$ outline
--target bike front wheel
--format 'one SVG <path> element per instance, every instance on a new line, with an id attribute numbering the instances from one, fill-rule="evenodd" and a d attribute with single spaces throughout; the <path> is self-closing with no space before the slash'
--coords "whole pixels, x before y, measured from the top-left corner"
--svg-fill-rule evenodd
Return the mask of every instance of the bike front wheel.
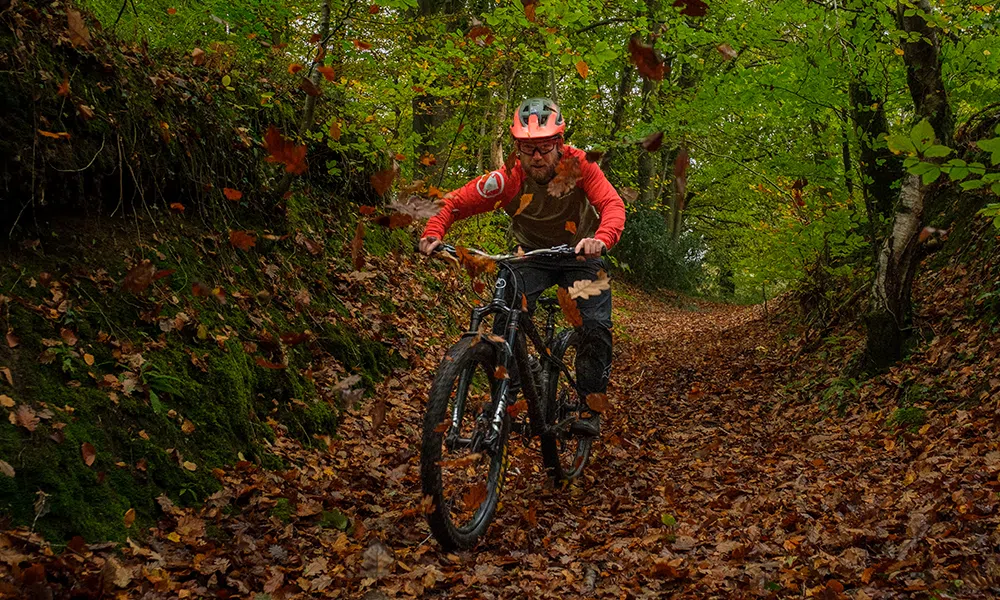
<path id="1" fill-rule="evenodd" d="M 491 423 L 499 398 L 496 349 L 492 344 L 470 337 L 460 341 L 449 350 L 442 362 L 431 387 L 423 427 L 421 453 L 421 479 L 426 512 L 431 531 L 443 548 L 449 550 L 472 547 L 488 528 L 495 514 L 508 465 L 507 444 L 511 426 L 510 418 L 505 410 L 498 432 Z"/>
<path id="2" fill-rule="evenodd" d="M 541 449 L 544 463 L 552 480 L 557 485 L 563 485 L 578 477 L 583 471 L 588 461 L 593 440 L 570 432 L 570 426 L 586 407 L 577 390 L 565 373 L 548 363 L 545 367 L 546 376 L 544 382 L 544 411 L 546 428 L 541 437 Z M 569 369 L 575 381 L 577 375 L 573 369 L 581 336 L 574 330 L 565 330 L 557 336 L 551 350 L 552 357 L 561 360 Z"/>

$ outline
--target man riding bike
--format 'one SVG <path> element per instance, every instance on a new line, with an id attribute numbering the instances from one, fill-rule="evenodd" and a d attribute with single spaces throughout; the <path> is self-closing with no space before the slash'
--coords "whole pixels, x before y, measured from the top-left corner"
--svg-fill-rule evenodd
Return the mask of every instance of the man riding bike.
<path id="1" fill-rule="evenodd" d="M 546 98 L 534 98 L 523 101 L 514 116 L 511 130 L 519 158 L 510 169 L 504 167 L 474 180 L 446 196 L 441 211 L 429 220 L 419 244 L 420 251 L 429 256 L 440 243 L 450 226 L 457 220 L 500 208 L 513 217 L 510 232 L 515 243 L 525 251 L 565 244 L 574 246 L 577 258 L 525 263 L 517 267 L 527 298 L 529 311 L 534 312 L 536 300 L 543 291 L 555 285 L 568 288 L 580 280 L 596 280 L 605 265 L 601 255 L 618 241 L 624 227 L 626 215 L 623 201 L 596 163 L 587 161 L 584 151 L 564 144 L 565 123 L 557 104 Z M 607 289 L 599 294 L 575 300 L 583 318 L 582 338 L 575 365 L 580 396 L 606 392 L 612 359 L 611 291 Z M 573 429 L 583 435 L 597 436 L 600 431 L 600 414 L 574 422 Z M 559 172 L 581 174 L 574 184 L 549 186 Z M 512 371 L 511 382 L 514 390 L 518 384 L 519 375 Z M 522 197 L 531 194 L 526 204 Z"/>

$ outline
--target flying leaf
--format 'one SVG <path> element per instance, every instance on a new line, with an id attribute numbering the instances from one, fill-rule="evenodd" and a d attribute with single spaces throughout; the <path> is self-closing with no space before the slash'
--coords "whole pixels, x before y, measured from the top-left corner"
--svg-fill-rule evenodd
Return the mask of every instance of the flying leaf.
<path id="1" fill-rule="evenodd" d="M 435 216 L 440 210 L 443 205 L 443 201 L 412 195 L 404 202 L 396 202 L 389 205 L 390 209 L 410 216 L 416 220 L 429 218 Z"/>
<path id="2" fill-rule="evenodd" d="M 230 230 L 230 242 L 232 246 L 244 251 L 248 251 L 255 245 L 256 239 L 254 234 L 240 230 Z"/>
<path id="3" fill-rule="evenodd" d="M 504 166 L 507 173 L 510 173 L 514 168 L 518 161 L 517 151 L 516 150 L 512 150 L 505 160 Z"/>
<path id="4" fill-rule="evenodd" d="M 185 419 L 181 427 L 182 432 L 187 435 L 192 434 L 196 429 L 196 427 L 192 421 Z"/>
<path id="5" fill-rule="evenodd" d="M 81 446 L 81 454 L 84 461 L 87 466 L 92 466 L 95 461 L 96 457 L 96 451 L 93 445 L 88 442 L 84 442 Z"/>
<path id="6" fill-rule="evenodd" d="M 681 8 L 680 13 L 687 16 L 705 16 L 708 6 L 703 0 L 675 0 L 672 6 Z"/>
<path id="7" fill-rule="evenodd" d="M 548 193 L 554 197 L 560 197 L 568 193 L 574 189 L 582 173 L 582 167 L 579 159 L 571 154 L 566 153 L 557 165 L 555 177 L 548 183 L 547 188 Z"/>
<path id="8" fill-rule="evenodd" d="M 377 172 L 371 176 L 370 181 L 372 185 L 380 196 L 384 195 L 385 193 L 391 186 L 396 174 L 394 170 L 390 168 Z"/>
<path id="9" fill-rule="evenodd" d="M 39 129 L 38 132 L 42 136 L 54 139 L 71 139 L 71 134 L 67 132 L 51 132 Z"/>
<path id="10" fill-rule="evenodd" d="M 235 189 L 229 188 L 223 188 L 223 192 L 225 197 L 230 200 L 235 201 L 239 201 L 243 195 L 241 191 Z"/>
<path id="11" fill-rule="evenodd" d="M 737 52 L 727 43 L 723 43 L 716 47 L 717 51 L 721 53 L 725 61 L 734 59 L 738 56 Z"/>
<path id="12" fill-rule="evenodd" d="M 492 44 L 495 38 L 493 32 L 489 27 L 482 25 L 475 25 L 465 36 L 480 46 L 484 46 Z"/>
<path id="13" fill-rule="evenodd" d="M 362 41 L 354 39 L 353 42 L 354 46 L 360 50 L 365 51 L 372 49 L 372 44 Z"/>
<path id="14" fill-rule="evenodd" d="M 136 513 L 134 508 L 131 508 L 126 511 L 123 520 L 126 529 L 130 528 L 133 524 L 136 517 Z"/>
<path id="15" fill-rule="evenodd" d="M 68 97 L 71 95 L 70 84 L 68 77 L 64 77 L 63 82 L 58 86 L 57 93 L 60 96 L 64 97 Z"/>
<path id="16" fill-rule="evenodd" d="M 73 46 L 81 46 L 88 47 L 91 41 L 90 32 L 84 23 L 80 12 L 73 10 L 67 10 L 68 31 L 70 40 Z"/>
<path id="17" fill-rule="evenodd" d="M 146 290 L 152 282 L 156 272 L 156 268 L 149 259 L 145 259 L 129 271 L 122 284 L 123 289 L 137 295 Z"/>
<path id="18" fill-rule="evenodd" d="M 329 129 L 329 134 L 335 141 L 339 141 L 342 135 L 341 128 L 339 121 L 333 121 Z"/>
<path id="19" fill-rule="evenodd" d="M 585 61 L 581 60 L 574 64 L 577 71 L 581 78 L 586 79 L 589 72 L 589 66 Z"/>
<path id="20" fill-rule="evenodd" d="M 469 489 L 463 497 L 463 500 L 466 510 L 472 511 L 482 504 L 487 495 L 487 489 L 486 482 L 480 482 Z"/>
<path id="21" fill-rule="evenodd" d="M 587 161 L 592 163 L 600 161 L 603 156 L 604 156 L 605 152 L 601 151 L 591 150 L 585 153 L 585 158 Z"/>
<path id="22" fill-rule="evenodd" d="M 15 406 L 15 401 L 10 397 L 4 394 L 0 394 L 0 406 L 7 408 L 11 408 Z"/>
<path id="23" fill-rule="evenodd" d="M 629 42 L 628 48 L 630 55 L 630 59 L 642 76 L 648 79 L 659 81 L 663 79 L 667 71 L 667 67 L 657 55 L 652 46 L 646 45 L 639 41 L 638 37 L 632 37 Z"/>
<path id="24" fill-rule="evenodd" d="M 0 460 L 0 472 L 7 476 L 12 478 L 15 477 L 16 473 L 13 467 L 8 463 L 6 461 Z"/>
<path id="25" fill-rule="evenodd" d="M 526 400 L 522 398 L 512 405 L 508 406 L 506 409 L 511 418 L 515 418 L 527 409 L 527 404 Z"/>
<path id="26" fill-rule="evenodd" d="M 355 235 L 351 243 L 351 251 L 352 263 L 356 271 L 360 271 L 365 266 L 365 258 L 363 254 L 363 242 L 365 233 L 364 222 L 360 220 L 357 225 Z"/>
<path id="27" fill-rule="evenodd" d="M 539 0 L 522 0 L 522 4 L 524 9 L 525 16 L 529 22 L 536 22 L 536 6 Z"/>
<path id="28" fill-rule="evenodd" d="M 298 145 L 285 139 L 277 128 L 269 126 L 264 139 L 264 145 L 270 154 L 266 159 L 267 162 L 286 164 L 286 172 L 297 175 L 304 173 L 307 167 L 305 160 L 306 150 L 305 145 Z"/>
<path id="29" fill-rule="evenodd" d="M 437 161 L 435 155 L 432 153 L 428 153 L 421 157 L 420 163 L 428 167 L 436 165 Z"/>
<path id="30" fill-rule="evenodd" d="M 207 285 L 203 283 L 199 282 L 194 282 L 192 285 L 192 295 L 196 297 L 207 297 L 211 295 L 211 288 Z"/>
<path id="31" fill-rule="evenodd" d="M 575 282 L 568 290 L 570 297 L 574 299 L 586 299 L 600 294 L 604 291 L 610 289 L 610 280 L 606 272 L 602 270 L 598 274 L 598 278 L 594 280 L 580 280 Z"/>
<path id="32" fill-rule="evenodd" d="M 583 323 L 583 319 L 579 309 L 575 301 L 570 295 L 569 291 L 565 288 L 559 287 L 557 291 L 557 298 L 560 306 L 568 322 L 575 327 L 582 327 Z"/>
<path id="33" fill-rule="evenodd" d="M 458 246 L 455 250 L 460 264 L 465 267 L 470 277 L 474 278 L 481 274 L 487 274 L 495 272 L 497 268 L 496 262 L 488 258 L 472 253 L 462 246 Z"/>
<path id="34" fill-rule="evenodd" d="M 175 8 L 168 8 L 166 11 L 168 15 L 174 15 L 177 13 L 177 9 Z"/>
<path id="35" fill-rule="evenodd" d="M 577 228 L 576 223 L 575 223 L 571 221 L 567 221 L 565 225 L 565 230 L 570 233 L 574 235 L 577 233 Z"/>
<path id="36" fill-rule="evenodd" d="M 640 141 L 640 145 L 646 152 L 655 152 L 661 147 L 664 135 L 663 132 L 656 132 L 649 135 Z"/>
<path id="37" fill-rule="evenodd" d="M 8 329 L 6 333 L 6 341 L 9 348 L 14 348 L 18 346 L 20 342 L 18 337 L 14 333 L 12 329 Z"/>
<path id="38" fill-rule="evenodd" d="M 206 60 L 206 53 L 200 48 L 195 47 L 192 51 L 191 55 L 193 64 L 196 66 L 200 66 L 205 64 Z"/>
<path id="39" fill-rule="evenodd" d="M 289 65 L 287 69 L 288 73 L 293 75 L 303 70 L 304 66 L 301 64 L 296 62 Z"/>
<path id="40" fill-rule="evenodd" d="M 529 193 L 521 196 L 519 206 L 513 216 L 517 216 L 523 212 L 531 202 L 533 199 L 533 194 Z"/>
<path id="41" fill-rule="evenodd" d="M 333 82 L 335 79 L 335 72 L 333 68 L 329 66 L 320 66 L 315 69 L 322 75 L 327 82 Z"/>
<path id="42" fill-rule="evenodd" d="M 255 361 L 257 365 L 267 369 L 272 369 L 274 370 L 287 368 L 287 365 L 272 362 L 267 360 L 262 357 L 256 357 Z"/>
<path id="43" fill-rule="evenodd" d="M 378 13 L 380 10 L 380 6 L 377 4 L 372 4 L 369 8 L 369 14 L 373 15 Z"/>
<path id="44" fill-rule="evenodd" d="M 359 213 L 365 216 L 370 216 L 376 212 L 376 208 L 372 206 L 363 205 L 359 207 Z"/>
<path id="45" fill-rule="evenodd" d="M 307 78 L 302 78 L 299 83 L 298 88 L 300 89 L 310 96 L 320 96 L 322 93 L 321 89 L 310 80 Z"/>
<path id="46" fill-rule="evenodd" d="M 603 393 L 591 393 L 586 398 L 586 403 L 591 410 L 598 413 L 606 413 L 610 411 L 612 407 L 607 398 L 607 395 Z"/>

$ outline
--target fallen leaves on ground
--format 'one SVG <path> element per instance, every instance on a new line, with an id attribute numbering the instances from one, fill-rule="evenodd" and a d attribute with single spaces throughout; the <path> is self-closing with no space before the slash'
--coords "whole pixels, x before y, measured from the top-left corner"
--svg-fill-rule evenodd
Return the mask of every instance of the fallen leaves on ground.
<path id="1" fill-rule="evenodd" d="M 450 342 L 426 307 L 439 302 L 461 323 L 468 307 L 455 301 L 466 285 L 442 265 L 437 272 L 441 289 L 433 293 L 415 278 L 384 275 L 413 269 L 413 257 L 372 258 L 375 277 L 354 282 L 373 300 L 366 304 L 344 294 L 352 328 L 392 328 L 394 346 L 410 363 L 374 385 L 369 399 L 357 394 L 343 404 L 337 436 L 321 436 L 305 447 L 276 422 L 271 450 L 283 466 L 272 471 L 246 460 L 213 471 L 222 487 L 199 506 L 181 508 L 163 497 L 148 536 L 115 546 L 77 541 L 54 547 L 26 528 L 0 533 L 0 564 L 17 564 L 21 574 L 3 576 L 16 598 L 35 588 L 100 596 L 107 582 L 129 598 L 252 597 L 263 590 L 275 597 L 473 597 L 702 598 L 787 597 L 904 599 L 952 589 L 952 597 L 993 598 L 1000 566 L 995 554 L 1000 446 L 993 434 L 1000 339 L 965 319 L 969 277 L 925 276 L 915 287 L 924 318 L 945 324 L 904 363 L 867 384 L 839 410 L 822 406 L 860 340 L 846 341 L 838 351 L 798 355 L 799 338 L 783 339 L 786 323 L 764 318 L 762 307 L 713 304 L 668 294 L 655 297 L 634 289 L 616 296 L 616 362 L 607 395 L 587 398 L 592 409 L 605 409 L 601 435 L 582 478 L 560 490 L 548 485 L 536 445 L 514 434 L 508 449 L 509 468 L 497 516 L 483 541 L 472 551 L 445 552 L 430 538 L 425 515 L 431 505 L 421 492 L 418 446 L 429 379 Z M 921 424 L 892 424 L 892 408 L 905 380 L 937 387 L 933 401 L 910 400 L 924 407 Z M 335 372 L 316 376 L 319 388 L 353 390 L 361 376 Z M 0 474 L 23 478 L 13 457 L 2 457 Z M 475 505 L 483 489 L 473 487 L 455 502 Z M 377 435 L 372 435 L 376 401 L 385 405 Z M 398 312 L 380 310 L 378 302 L 399 301 Z"/>

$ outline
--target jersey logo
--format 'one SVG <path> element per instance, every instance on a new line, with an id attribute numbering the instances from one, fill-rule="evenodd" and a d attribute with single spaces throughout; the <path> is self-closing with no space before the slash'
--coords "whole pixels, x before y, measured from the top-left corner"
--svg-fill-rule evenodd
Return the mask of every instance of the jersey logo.
<path id="1" fill-rule="evenodd" d="M 480 178 L 477 184 L 477 189 L 480 195 L 484 198 L 494 198 L 502 194 L 505 186 L 505 179 L 503 174 L 499 171 L 495 171 Z"/>

